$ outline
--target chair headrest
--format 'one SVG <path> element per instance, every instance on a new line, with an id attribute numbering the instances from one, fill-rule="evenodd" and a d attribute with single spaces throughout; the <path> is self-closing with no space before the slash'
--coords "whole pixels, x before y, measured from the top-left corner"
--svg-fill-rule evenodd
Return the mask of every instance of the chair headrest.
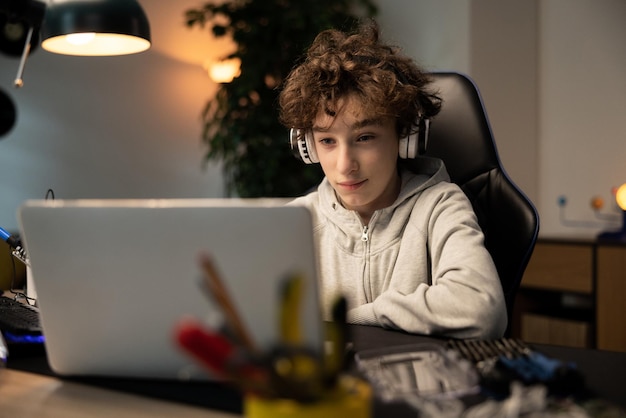
<path id="1" fill-rule="evenodd" d="M 490 126 L 479 90 L 471 79 L 463 74 L 451 73 L 432 73 L 434 90 L 439 94 L 443 101 L 440 113 L 433 118 L 430 128 L 429 146 L 426 155 L 440 158 L 444 160 L 452 181 L 459 184 L 463 184 L 475 177 L 492 169 L 500 166 L 497 151 Z"/>

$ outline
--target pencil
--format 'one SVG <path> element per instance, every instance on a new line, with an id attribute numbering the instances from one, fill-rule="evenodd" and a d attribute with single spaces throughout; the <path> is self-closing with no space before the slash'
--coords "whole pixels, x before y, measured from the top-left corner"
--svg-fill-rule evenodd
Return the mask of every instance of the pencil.
<path id="1" fill-rule="evenodd" d="M 221 309 L 229 326 L 236 337 L 243 345 L 247 349 L 253 353 L 259 352 L 252 338 L 246 328 L 238 313 L 232 300 L 229 295 L 219 274 L 211 257 L 207 254 L 200 255 L 200 262 L 204 275 L 205 284 L 215 301 Z"/>

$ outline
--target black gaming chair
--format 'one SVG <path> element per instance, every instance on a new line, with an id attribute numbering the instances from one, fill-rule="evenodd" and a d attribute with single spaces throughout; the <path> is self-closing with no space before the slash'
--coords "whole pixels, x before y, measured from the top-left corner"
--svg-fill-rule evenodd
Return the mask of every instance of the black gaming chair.
<path id="1" fill-rule="evenodd" d="M 478 88 L 470 78 L 458 73 L 433 73 L 434 86 L 443 100 L 442 109 L 431 123 L 426 155 L 440 158 L 444 161 L 452 181 L 461 187 L 471 202 L 485 236 L 485 244 L 495 263 L 502 283 L 506 302 L 510 330 L 515 296 L 537 239 L 539 224 L 538 214 L 533 204 L 508 177 L 500 161 L 493 136 Z"/>

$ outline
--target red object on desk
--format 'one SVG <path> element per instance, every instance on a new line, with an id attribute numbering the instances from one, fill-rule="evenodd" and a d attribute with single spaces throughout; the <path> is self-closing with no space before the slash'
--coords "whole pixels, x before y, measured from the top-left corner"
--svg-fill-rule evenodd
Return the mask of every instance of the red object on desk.
<path id="1" fill-rule="evenodd" d="M 189 320 L 185 320 L 178 325 L 175 332 L 177 342 L 184 350 L 190 354 L 204 366 L 222 377 L 228 377 L 227 364 L 234 351 L 233 345 L 222 335 L 208 331 L 195 321 Z"/>
<path id="2" fill-rule="evenodd" d="M 268 384 L 269 379 L 267 370 L 259 366 L 249 354 L 244 352 L 241 347 L 235 345 L 223 335 L 209 331 L 198 322 L 192 319 L 187 319 L 180 322 L 175 329 L 175 339 L 179 346 L 194 358 L 203 366 L 221 377 L 231 381 L 243 392 L 250 392 L 262 395 L 269 395 L 270 386 Z"/>

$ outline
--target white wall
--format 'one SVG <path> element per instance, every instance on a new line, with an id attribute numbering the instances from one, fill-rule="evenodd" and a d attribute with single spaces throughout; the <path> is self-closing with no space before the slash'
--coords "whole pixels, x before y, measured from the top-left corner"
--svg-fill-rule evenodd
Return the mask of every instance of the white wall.
<path id="1" fill-rule="evenodd" d="M 626 51 L 626 2 L 619 0 L 473 0 L 465 3 L 452 0 L 381 0 L 381 23 L 388 34 L 428 68 L 464 70 L 477 81 L 482 93 L 503 162 L 509 174 L 537 205 L 541 219 L 541 235 L 591 237 L 603 230 L 619 227 L 620 223 L 597 218 L 589 204 L 596 195 L 604 200 L 603 216 L 621 219 L 611 193 L 612 188 L 626 182 L 626 125 L 623 120 L 626 109 Z M 564 195 L 568 201 L 562 221 L 557 200 Z"/>
<path id="2" fill-rule="evenodd" d="M 153 47 L 146 53 L 120 57 L 73 57 L 51 54 L 38 47 L 27 61 L 24 77 L 25 86 L 18 90 L 12 87 L 20 60 L 0 54 L 0 87 L 14 99 L 18 110 L 18 120 L 13 130 L 0 139 L 0 226 L 10 230 L 16 230 L 16 209 L 25 199 L 43 198 L 50 187 L 58 198 L 138 198 L 215 197 L 223 195 L 223 182 L 219 168 L 214 166 L 203 170 L 203 147 L 201 141 L 201 112 L 207 100 L 214 94 L 215 86 L 202 68 L 202 61 L 217 54 L 209 36 L 204 32 L 187 30 L 183 24 L 183 11 L 198 1 L 163 2 L 159 0 L 142 0 L 143 5 L 152 26 Z M 172 45 L 170 39 L 179 39 L 180 43 Z"/>
<path id="3" fill-rule="evenodd" d="M 560 225 L 557 198 L 564 194 L 569 202 L 565 211 L 567 218 L 579 222 L 599 223 L 590 207 L 591 197 L 598 195 L 606 201 L 606 211 L 615 211 L 610 188 L 626 182 L 626 123 L 624 119 L 626 112 L 626 2 L 619 0 L 551 0 L 540 2 L 540 29 L 541 45 L 539 58 L 540 68 L 539 109 L 540 212 L 542 217 L 544 235 L 591 235 L 603 228 L 568 227 Z"/>
<path id="4" fill-rule="evenodd" d="M 621 118 L 626 108 L 626 48 L 622 47 L 626 34 L 626 2 L 619 0 L 379 0 L 381 24 L 385 37 L 397 43 L 429 69 L 465 71 L 477 80 L 482 92 L 503 161 L 511 178 L 534 200 L 540 212 L 543 235 L 592 235 L 602 228 L 564 227 L 559 220 L 556 199 L 562 194 L 568 197 L 567 216 L 575 220 L 595 221 L 588 203 L 595 194 L 611 200 L 610 188 L 626 181 L 624 165 L 626 128 Z M 201 67 L 204 60 L 213 59 L 228 50 L 228 45 L 211 39 L 206 32 L 184 28 L 183 11 L 202 2 L 195 0 L 140 0 L 152 24 L 154 46 L 149 52 L 134 56 L 107 58 L 81 58 L 57 56 L 38 49 L 26 63 L 25 86 L 18 91 L 12 87 L 19 60 L 0 55 L 0 86 L 15 99 L 19 114 L 17 126 L 0 140 L 0 227 L 16 229 L 15 210 L 25 198 L 42 198 L 49 187 L 54 189 L 58 198 L 101 197 L 211 197 L 224 195 L 219 167 L 202 170 L 203 153 L 200 114 L 215 88 Z"/>
<path id="5" fill-rule="evenodd" d="M 538 11 L 537 0 L 517 1 L 473 0 L 471 9 L 470 48 L 471 63 L 469 72 L 480 88 L 499 149 L 502 162 L 508 174 L 533 201 L 538 201 L 538 105 Z"/>
<path id="6" fill-rule="evenodd" d="M 534 202 L 538 198 L 537 148 L 537 1 L 516 1 L 478 0 L 460 2 L 456 0 L 380 0 L 381 13 L 379 21 L 384 31 L 384 37 L 402 47 L 404 51 L 429 70 L 450 70 L 462 72 L 471 76 L 480 88 L 498 146 L 501 159 L 509 175 Z"/>
<path id="7" fill-rule="evenodd" d="M 470 25 L 470 2 L 454 0 L 378 0 L 379 14 L 377 20 L 381 27 L 383 38 L 388 41 L 401 47 L 405 53 L 412 57 L 420 64 L 430 70 L 453 70 L 467 73 L 470 69 L 470 41 L 469 37 Z"/>

